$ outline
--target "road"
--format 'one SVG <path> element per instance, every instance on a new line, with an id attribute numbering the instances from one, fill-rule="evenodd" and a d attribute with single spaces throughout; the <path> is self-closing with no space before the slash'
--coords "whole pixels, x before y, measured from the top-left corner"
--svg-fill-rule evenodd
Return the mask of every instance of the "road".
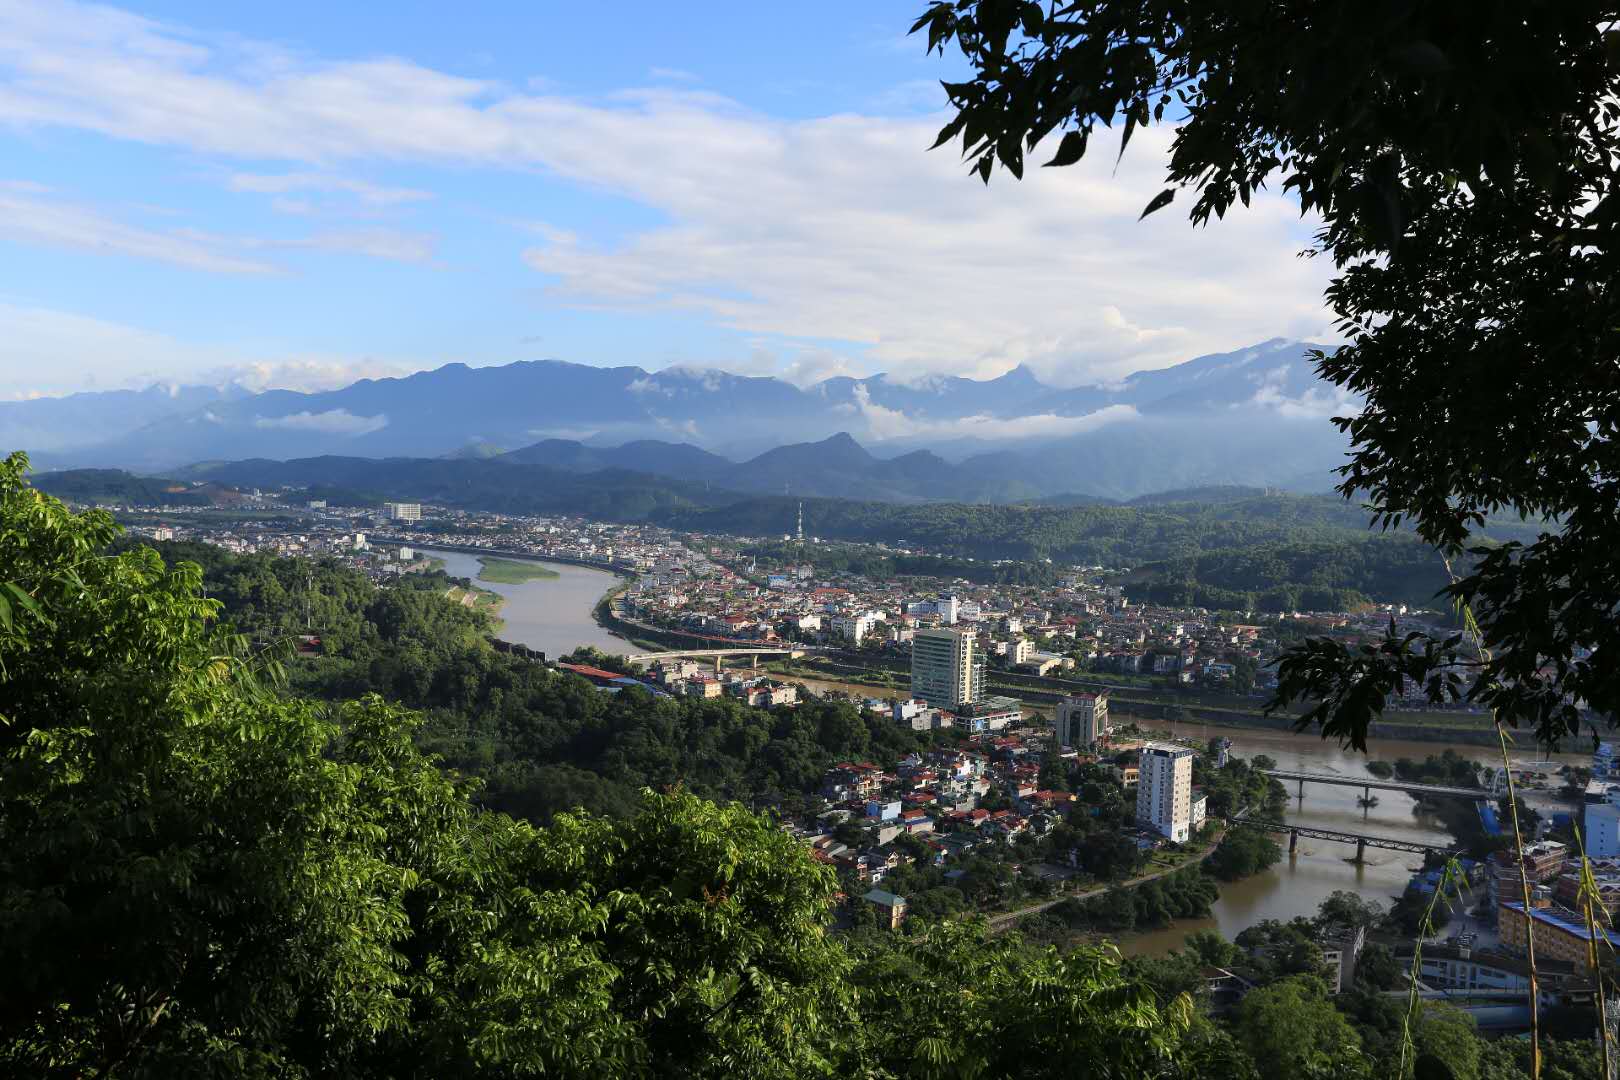
<path id="1" fill-rule="evenodd" d="M 1212 856 L 1224 835 L 1224 831 L 1217 834 L 1208 850 L 1199 856 L 1173 867 L 1166 868 L 1117 883 L 1110 883 L 1042 902 L 1009 912 L 988 916 L 987 921 L 992 933 L 1000 932 L 1023 917 L 1044 911 L 1068 899 L 1081 899 L 1104 892 L 1111 888 L 1129 889 L 1202 863 Z"/>

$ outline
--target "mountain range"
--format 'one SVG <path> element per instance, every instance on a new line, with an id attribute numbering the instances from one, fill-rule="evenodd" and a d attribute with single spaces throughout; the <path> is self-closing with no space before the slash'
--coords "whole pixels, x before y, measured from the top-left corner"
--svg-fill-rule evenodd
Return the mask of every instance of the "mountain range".
<path id="1" fill-rule="evenodd" d="M 625 469 L 738 492 L 911 501 L 1026 501 L 1061 495 L 1120 499 L 1175 488 L 1234 484 L 1325 492 L 1346 442 L 1327 418 L 1355 408 L 1316 377 L 1304 343 L 1277 340 L 1130 376 L 1115 384 L 1064 388 L 1048 386 L 1023 366 L 988 381 L 944 376 L 909 382 L 884 377 L 834 378 L 802 389 L 782 380 L 686 368 L 593 367 L 550 360 L 477 368 L 454 364 L 402 378 L 363 380 L 338 390 L 308 393 L 191 387 L 98 393 L 0 404 L 0 447 L 30 449 L 39 467 L 118 467 L 147 473 L 206 470 L 206 462 L 321 458 L 437 458 L 535 466 L 566 474 Z"/>

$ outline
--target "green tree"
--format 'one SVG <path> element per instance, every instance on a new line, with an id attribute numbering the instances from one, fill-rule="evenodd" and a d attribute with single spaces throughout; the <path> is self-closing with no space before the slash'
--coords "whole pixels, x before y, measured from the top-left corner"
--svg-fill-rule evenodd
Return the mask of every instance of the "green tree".
<path id="1" fill-rule="evenodd" d="M 1205 864 L 1212 875 L 1227 881 L 1236 881 L 1268 869 L 1281 859 L 1281 850 L 1268 834 L 1254 828 L 1237 827 L 1229 831 Z"/>
<path id="2" fill-rule="evenodd" d="M 1376 902 L 1363 899 L 1359 894 L 1346 890 L 1335 890 L 1318 906 L 1317 921 L 1319 925 L 1327 930 L 1370 927 L 1379 923 L 1386 916 L 1383 907 Z"/>
<path id="3" fill-rule="evenodd" d="M 1377 942 L 1371 942 L 1365 946 L 1357 962 L 1355 980 L 1374 990 L 1383 991 L 1398 989 L 1404 980 L 1404 972 L 1398 960 L 1387 946 Z"/>
<path id="4" fill-rule="evenodd" d="M 1339 491 L 1366 500 L 1379 525 L 1408 527 L 1459 564 L 1451 596 L 1471 604 L 1482 621 L 1488 659 L 1454 636 L 1389 632 L 1383 642 L 1356 648 L 1322 637 L 1298 646 L 1282 664 L 1276 704 L 1314 702 L 1300 720 L 1364 749 L 1368 725 L 1395 693 L 1414 684 L 1435 700 L 1470 699 L 1548 743 L 1581 731 L 1580 703 L 1606 716 L 1620 715 L 1620 679 L 1602 658 L 1620 649 L 1620 580 L 1606 571 L 1620 531 L 1620 517 L 1606 478 L 1615 475 L 1620 402 L 1611 389 L 1620 251 L 1620 199 L 1612 159 L 1620 144 L 1613 5 L 1602 0 L 1483 8 L 1463 0 L 1400 5 L 1373 19 L 1353 0 L 1286 0 L 1279 4 L 1232 5 L 1170 0 L 1092 0 L 1050 7 L 1021 0 L 934 0 L 915 23 L 931 49 L 959 48 L 967 75 L 944 84 L 954 112 L 938 142 L 959 141 L 972 170 L 987 182 L 998 165 L 1018 177 L 1040 143 L 1046 165 L 1069 166 L 1086 154 L 1097 124 L 1122 124 L 1121 154 L 1136 128 L 1163 121 L 1176 125 L 1164 191 L 1143 201 L 1152 213 L 1190 189 L 1192 221 L 1207 224 L 1274 183 L 1323 221 L 1312 248 L 1338 269 L 1326 294 L 1347 344 L 1318 356 L 1318 373 L 1360 401 L 1334 421 L 1352 440 Z M 1549 525 L 1533 542 L 1481 546 L 1473 534 L 1500 510 Z"/>
<path id="5" fill-rule="evenodd" d="M 1440 1003 L 1427 1003 L 1416 1020 L 1413 1031 L 1416 1077 L 1437 1080 L 1481 1080 L 1482 1043 L 1476 1034 L 1474 1019 L 1456 1007 Z"/>
<path id="6" fill-rule="evenodd" d="M 0 551 L 11 618 L 0 620 L 0 694 L 8 719 L 0 734 L 6 780 L 0 798 L 0 959 L 14 975 L 0 991 L 0 1063 L 13 1075 L 631 1075 L 655 1073 L 799 1077 L 827 1071 L 844 1013 L 845 952 L 823 933 L 836 883 L 771 821 L 684 795 L 649 796 L 627 820 L 564 815 L 546 832 L 498 814 L 483 814 L 412 744 L 413 718 L 375 698 L 333 709 L 276 695 L 271 671 L 254 671 L 241 645 L 210 627 L 218 603 L 201 596 L 198 566 L 165 567 L 150 548 L 103 555 L 117 529 L 104 513 L 74 514 L 23 484 L 24 459 L 16 455 L 0 467 Z"/>
<path id="7" fill-rule="evenodd" d="M 1310 976 L 1295 976 L 1281 980 L 1247 994 L 1240 1007 L 1237 1022 L 1238 1037 L 1254 1060 L 1283 1075 L 1301 1075 L 1308 1068 L 1342 1061 L 1359 1048 L 1359 1037 L 1344 1017 L 1334 1007 L 1321 980 Z"/>
<path id="8" fill-rule="evenodd" d="M 1184 998 L 1161 1005 L 1145 985 L 1127 980 L 1121 973 L 1118 954 L 1110 947 L 1082 947 L 1062 956 L 1054 949 L 1031 950 L 1012 937 L 987 937 L 983 923 L 948 923 L 935 926 L 926 937 L 903 941 L 867 954 L 857 964 L 854 977 L 866 1005 L 864 1035 L 871 1075 L 928 1078 L 1016 1076 L 1057 1079 L 1084 1069 L 1100 1075 L 1194 1077 L 1223 1050 L 1214 1042 L 1186 1040 L 1194 1019 L 1190 1001 Z"/>

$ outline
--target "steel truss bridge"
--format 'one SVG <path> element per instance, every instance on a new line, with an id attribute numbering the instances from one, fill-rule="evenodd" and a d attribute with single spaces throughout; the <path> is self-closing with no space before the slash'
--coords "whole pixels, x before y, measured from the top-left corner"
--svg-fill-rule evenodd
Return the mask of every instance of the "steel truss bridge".
<path id="1" fill-rule="evenodd" d="M 1451 797 L 1475 800 L 1488 800 L 1493 797 L 1489 791 L 1482 789 L 1420 784 L 1374 778 L 1364 778 L 1273 769 L 1264 771 L 1270 776 L 1281 781 L 1298 782 L 1298 796 L 1303 799 L 1305 783 L 1313 783 L 1362 788 L 1367 795 L 1373 790 L 1397 791 L 1421 797 Z"/>
<path id="2" fill-rule="evenodd" d="M 1289 834 L 1289 854 L 1296 853 L 1299 837 L 1356 845 L 1355 863 L 1362 863 L 1368 847 L 1418 854 L 1436 852 L 1449 857 L 1458 853 L 1460 849 L 1410 840 L 1354 833 L 1338 830 L 1254 819 L 1240 816 L 1233 824 L 1253 827 L 1273 832 Z"/>

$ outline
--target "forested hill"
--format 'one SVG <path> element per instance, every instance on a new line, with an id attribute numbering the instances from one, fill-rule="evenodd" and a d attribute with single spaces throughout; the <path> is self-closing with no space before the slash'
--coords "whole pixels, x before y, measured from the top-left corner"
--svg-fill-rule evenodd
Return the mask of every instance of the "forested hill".
<path id="1" fill-rule="evenodd" d="M 1202 552 L 1272 543 L 1364 540 L 1381 535 L 1369 530 L 1367 512 L 1334 496 L 1263 495 L 1223 501 L 1192 501 L 1141 506 L 1103 505 L 1061 506 L 950 504 L 903 505 L 839 500 L 803 500 L 805 532 L 820 538 L 883 543 L 981 559 L 1052 559 L 1057 562 L 1125 566 L 1194 556 Z M 718 507 L 690 507 L 656 514 L 658 521 L 676 528 L 750 536 L 780 535 L 792 530 L 800 501 L 787 496 L 734 501 Z M 1533 526 L 1493 525 L 1488 534 L 1495 539 L 1530 538 L 1538 531 Z"/>
<path id="2" fill-rule="evenodd" d="M 805 531 L 822 539 L 875 543 L 939 553 L 954 558 L 1103 566 L 1136 570 L 1131 594 L 1140 600 L 1242 610 L 1342 610 L 1371 600 L 1434 606 L 1436 594 L 1448 581 L 1441 558 L 1412 534 L 1370 531 L 1366 511 L 1337 497 L 1271 494 L 1225 489 L 1220 497 L 1119 505 L 897 505 L 831 500 L 804 500 Z M 687 508 L 658 515 L 659 520 L 676 528 L 759 536 L 785 533 L 795 520 L 799 502 L 790 498 L 750 499 L 712 508 Z M 1531 540 L 1541 529 L 1533 524 L 1490 522 L 1482 541 Z"/>
<path id="3" fill-rule="evenodd" d="M 641 520 L 657 511 L 712 504 L 729 495 L 708 492 L 706 485 L 617 469 L 580 474 L 537 465 L 499 464 L 487 460 L 398 458 L 378 460 L 364 458 L 329 456 L 281 461 L 258 459 L 193 467 L 186 475 L 225 484 L 272 489 L 285 486 L 332 487 L 365 494 L 369 500 L 404 499 L 467 509 L 516 514 L 575 514 L 606 520 Z"/>
<path id="4" fill-rule="evenodd" d="M 897 759 L 928 740 L 896 725 L 864 716 L 849 704 L 812 701 L 790 711 L 754 709 L 734 699 L 669 698 L 636 691 L 613 696 L 600 693 L 583 680 L 497 651 L 488 644 L 484 616 L 443 599 L 450 581 L 441 574 L 408 575 L 386 587 L 374 586 L 364 575 L 336 564 L 263 555 L 237 556 L 203 544 L 155 544 L 167 563 L 185 559 L 202 565 L 206 592 L 224 605 L 223 618 L 238 632 L 261 644 L 312 631 L 322 639 L 323 655 L 292 660 L 287 666 L 294 693 L 338 702 L 374 692 L 426 714 L 418 740 L 454 771 L 479 779 L 483 805 L 544 823 L 557 810 L 578 806 L 610 813 L 628 813 L 642 788 L 682 788 L 708 798 L 793 807 L 836 760 Z"/>
<path id="5" fill-rule="evenodd" d="M 1136 569 L 1132 595 L 1151 601 L 1245 610 L 1342 609 L 1370 600 L 1430 605 L 1447 580 L 1440 559 L 1410 535 L 1372 532 L 1364 509 L 1333 496 L 1301 496 L 1227 488 L 1178 492 L 1128 505 L 1089 503 L 1080 505 L 900 504 L 832 499 L 803 499 L 806 532 L 823 539 L 882 544 L 965 560 L 1092 565 Z M 539 466 L 471 460 L 324 458 L 280 462 L 253 460 L 196 467 L 187 474 L 223 484 L 270 489 L 287 486 L 364 506 L 391 497 L 505 513 L 572 514 L 610 521 L 651 521 L 680 530 L 751 537 L 778 537 L 793 530 L 801 500 L 791 497 L 744 497 L 700 484 L 620 470 L 579 473 Z M 81 500 L 162 503 L 178 485 L 111 471 L 83 471 L 42 476 L 41 488 Z M 1534 524 L 1490 522 L 1484 538 L 1530 540 L 1541 530 Z M 974 580 L 1030 580 L 1028 573 L 1011 575 L 961 571 L 954 575 Z M 879 560 L 895 572 L 923 572 L 890 559 Z"/>

